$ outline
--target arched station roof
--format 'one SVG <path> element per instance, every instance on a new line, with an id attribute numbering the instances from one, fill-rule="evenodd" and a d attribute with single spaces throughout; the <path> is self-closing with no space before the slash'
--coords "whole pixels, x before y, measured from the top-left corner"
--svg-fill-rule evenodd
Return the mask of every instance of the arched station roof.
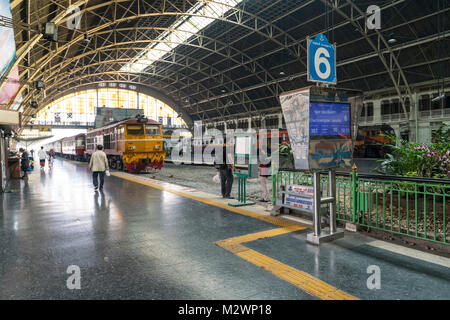
<path id="1" fill-rule="evenodd" d="M 107 81 L 138 83 L 150 87 L 173 100 L 192 120 L 217 120 L 263 114 L 279 108 L 279 93 L 309 85 L 306 78 L 306 37 L 323 33 L 337 45 L 337 64 L 338 86 L 361 90 L 367 93 L 388 89 L 397 93 L 401 100 L 411 95 L 411 85 L 433 81 L 449 75 L 449 1 L 381 0 L 367 1 L 337 0 L 150 0 L 74 0 L 70 1 L 38 0 L 11 0 L 17 50 L 17 61 L 20 72 L 21 90 L 27 120 L 36 111 L 29 107 L 30 101 L 38 99 L 42 107 L 56 94 L 70 91 L 74 87 Z M 368 5 L 377 5 L 381 10 L 381 30 L 366 29 L 366 11 Z M 59 38 L 57 44 L 43 39 L 41 31 L 46 21 L 55 22 L 58 27 Z M 67 10 L 69 4 L 79 7 L 81 15 L 79 29 L 70 27 L 74 11 Z M 37 91 L 32 84 L 39 79 L 45 80 L 45 90 Z M 393 37 L 397 40 L 394 44 L 388 40 Z M 147 60 L 141 61 L 145 51 Z"/>

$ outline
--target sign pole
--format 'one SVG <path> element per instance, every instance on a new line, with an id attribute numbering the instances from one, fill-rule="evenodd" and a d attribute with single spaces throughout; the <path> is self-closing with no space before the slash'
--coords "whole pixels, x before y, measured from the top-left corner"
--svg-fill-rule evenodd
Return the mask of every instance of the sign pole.
<path id="1" fill-rule="evenodd" d="M 313 176 L 314 194 L 314 233 L 307 233 L 307 242 L 316 245 L 320 245 L 321 243 L 335 240 L 344 237 L 344 231 L 336 228 L 336 177 L 335 172 L 332 168 L 328 173 L 329 195 L 325 198 L 321 198 L 320 177 L 320 172 L 315 171 Z M 321 230 L 321 204 L 330 204 L 329 219 L 329 228 Z"/>
<path id="2" fill-rule="evenodd" d="M 336 177 L 335 170 L 331 169 L 329 172 L 328 176 L 329 180 L 328 182 L 329 188 L 329 197 L 333 198 L 333 200 L 330 204 L 330 214 L 329 212 L 330 218 L 330 233 L 333 233 L 332 234 L 336 232 L 336 184 Z"/>
<path id="3" fill-rule="evenodd" d="M 320 177 L 320 172 L 316 171 L 314 171 L 313 176 L 314 198 L 314 217 L 313 221 L 314 225 L 314 236 L 316 237 L 320 237 L 321 233 L 321 219 L 320 215 L 321 201 Z"/>

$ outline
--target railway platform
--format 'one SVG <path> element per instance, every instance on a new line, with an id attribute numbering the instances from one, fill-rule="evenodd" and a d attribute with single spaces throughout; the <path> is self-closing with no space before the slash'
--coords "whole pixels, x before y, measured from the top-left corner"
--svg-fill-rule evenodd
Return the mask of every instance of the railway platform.
<path id="1" fill-rule="evenodd" d="M 344 238 L 318 247 L 306 243 L 306 235 L 310 227 L 270 216 L 262 207 L 232 208 L 212 190 L 208 193 L 151 179 L 146 175 L 135 175 L 115 171 L 106 179 L 103 193 L 94 192 L 90 174 L 84 164 L 56 159 L 52 170 L 34 170 L 28 181 L 13 179 L 7 189 L 17 191 L 0 195 L 0 280 L 0 299 L 260 299 L 336 299 L 450 299 L 450 259 L 375 239 L 362 234 L 346 232 Z"/>

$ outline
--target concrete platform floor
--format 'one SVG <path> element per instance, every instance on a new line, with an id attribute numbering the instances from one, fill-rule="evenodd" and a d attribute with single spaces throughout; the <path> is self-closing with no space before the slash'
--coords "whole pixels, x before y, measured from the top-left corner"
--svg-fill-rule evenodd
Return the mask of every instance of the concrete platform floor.
<path id="1" fill-rule="evenodd" d="M 8 188 L 18 191 L 0 195 L 0 299 L 354 299 L 450 299 L 450 264 L 448 259 L 392 246 L 359 234 L 346 233 L 345 238 L 318 248 L 305 242 L 307 228 L 257 213 L 258 208 L 228 208 L 225 202 L 214 195 L 196 193 L 192 190 L 171 189 L 171 185 L 156 185 L 137 176 L 119 173 L 107 178 L 104 193 L 94 193 L 90 174 L 85 166 L 66 161 L 56 160 L 52 171 L 35 169 L 28 181 L 12 181 Z M 67 272 L 70 265 L 80 269 L 80 289 L 69 289 L 66 283 L 77 284 L 73 272 Z M 380 270 L 379 288 L 369 288 L 376 283 L 373 270 Z"/>

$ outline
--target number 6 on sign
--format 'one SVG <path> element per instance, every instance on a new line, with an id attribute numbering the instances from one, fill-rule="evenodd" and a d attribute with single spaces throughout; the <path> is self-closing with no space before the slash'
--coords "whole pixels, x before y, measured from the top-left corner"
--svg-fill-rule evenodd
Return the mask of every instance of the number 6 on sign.
<path id="1" fill-rule="evenodd" d="M 336 84 L 336 63 L 335 46 L 329 43 L 327 39 L 323 34 L 318 34 L 315 39 L 307 39 L 308 48 L 307 53 L 308 51 L 308 61 L 307 65 L 308 69 L 308 81 L 321 82 L 333 84 Z"/>
<path id="2" fill-rule="evenodd" d="M 315 70 L 318 76 L 322 79 L 327 79 L 330 75 L 331 71 L 331 67 L 330 64 L 326 58 L 330 58 L 330 55 L 326 49 L 322 47 L 317 49 L 315 54 L 314 61 Z M 320 67 L 321 63 L 325 65 L 325 72 L 321 72 Z M 325 57 L 321 57 L 322 53 Z"/>

